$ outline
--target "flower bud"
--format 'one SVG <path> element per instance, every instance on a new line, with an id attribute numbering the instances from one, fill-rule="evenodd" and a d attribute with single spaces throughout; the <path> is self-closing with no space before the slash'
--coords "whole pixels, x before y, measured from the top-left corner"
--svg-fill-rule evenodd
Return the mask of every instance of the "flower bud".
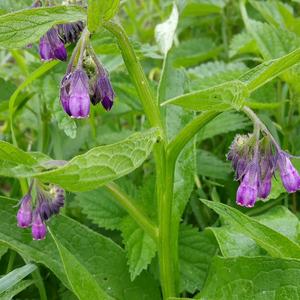
<path id="1" fill-rule="evenodd" d="M 22 228 L 26 228 L 30 226 L 32 221 L 32 206 L 31 201 L 32 199 L 30 194 L 27 194 L 22 198 L 21 203 L 20 209 L 18 211 L 17 216 L 17 220 L 18 226 Z"/>
<path id="2" fill-rule="evenodd" d="M 56 28 L 51 28 L 40 40 L 39 50 L 41 59 L 46 61 L 56 59 L 63 61 L 67 61 L 67 52 L 63 42 L 60 38 L 58 34 L 58 32 Z"/>
<path id="3" fill-rule="evenodd" d="M 277 164 L 280 172 L 280 176 L 283 184 L 287 192 L 291 193 L 295 192 L 300 189 L 300 178 L 299 174 L 292 164 L 287 154 L 283 152 L 279 152 L 278 157 Z"/>
<path id="4" fill-rule="evenodd" d="M 38 210 L 37 209 L 34 213 L 33 217 L 32 228 L 32 235 L 34 240 L 41 240 L 45 239 L 46 233 L 47 233 L 47 229 L 45 224 L 42 220 L 42 219 Z"/>
<path id="5" fill-rule="evenodd" d="M 66 75 L 63 79 L 61 84 L 61 88 L 60 97 L 61 103 L 64 109 L 67 114 L 74 118 L 85 118 L 89 116 L 90 108 L 89 85 L 88 81 L 89 81 L 88 77 L 86 73 L 83 69 L 78 69 L 71 73 Z"/>
<path id="6" fill-rule="evenodd" d="M 95 83 L 94 88 L 94 93 L 91 99 L 92 103 L 95 105 L 100 102 L 104 108 L 104 109 L 108 111 L 112 108 L 114 100 L 115 94 L 112 87 L 110 80 L 107 74 L 105 73 L 101 73 L 98 77 Z"/>
<path id="7" fill-rule="evenodd" d="M 77 22 L 62 24 L 58 25 L 58 31 L 59 35 L 65 44 L 68 43 L 73 43 L 77 42 L 78 39 L 80 34 L 84 28 L 84 24 L 81 20 Z"/>
<path id="8" fill-rule="evenodd" d="M 258 194 L 258 169 L 256 164 L 252 164 L 249 168 L 247 172 L 245 174 L 239 187 L 237 191 L 236 201 L 238 205 L 249 207 L 253 207 L 256 201 Z"/>

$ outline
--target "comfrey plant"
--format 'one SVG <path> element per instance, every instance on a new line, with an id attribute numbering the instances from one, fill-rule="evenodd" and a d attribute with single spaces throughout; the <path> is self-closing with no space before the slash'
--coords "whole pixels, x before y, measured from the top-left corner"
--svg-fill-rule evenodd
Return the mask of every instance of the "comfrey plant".
<path id="1" fill-rule="evenodd" d="M 240 206 L 253 207 L 258 198 L 264 199 L 267 198 L 271 191 L 272 179 L 278 169 L 282 182 L 285 188 L 288 193 L 293 193 L 300 189 L 300 177 L 297 171 L 293 166 L 290 160 L 291 155 L 283 151 L 267 129 L 254 113 L 248 108 L 244 108 L 245 111 L 253 121 L 255 125 L 254 133 L 249 135 L 238 135 L 234 140 L 227 155 L 227 159 L 231 161 L 236 175 L 236 180 L 240 181 L 240 185 L 237 191 L 236 201 Z M 263 137 L 259 138 L 262 132 Z"/>
<path id="2" fill-rule="evenodd" d="M 0 57 L 3 79 L 0 84 L 10 90 L 22 81 L 13 94 L 0 97 L 0 194 L 0 254 L 1 270 L 9 274 L 0 278 L 0 297 L 14 298 L 16 293 L 34 283 L 38 289 L 32 288 L 19 297 L 47 300 L 47 292 L 51 291 L 49 298 L 62 299 L 70 296 L 63 289 L 68 289 L 79 299 L 157 300 L 184 299 L 281 299 L 294 299 L 300 287 L 300 256 L 297 194 L 287 195 L 300 190 L 300 179 L 296 163 L 286 149 L 296 154 L 300 144 L 288 138 L 291 130 L 296 138 L 299 125 L 299 70 L 300 48 L 285 50 L 299 42 L 298 19 L 293 17 L 291 6 L 278 6 L 280 1 L 250 2 L 264 14 L 259 21 L 249 21 L 245 1 L 206 1 L 208 9 L 204 13 L 201 1 L 180 1 L 180 10 L 174 3 L 169 19 L 160 24 L 153 24 L 167 12 L 169 1 L 120 1 L 36 0 L 31 8 L 0 16 L 0 48 L 14 49 Z M 227 22 L 228 13 L 241 15 L 246 28 L 229 44 L 229 39 L 241 26 L 239 17 Z M 254 92 L 260 87 L 267 96 L 277 92 L 276 102 L 265 102 Z M 127 30 L 143 41 L 149 38 L 152 46 L 132 42 L 127 35 Z M 234 183 L 229 164 L 223 157 L 234 137 L 226 158 L 231 162 L 239 187 Z M 98 57 L 109 53 L 102 62 L 110 60 L 111 77 Z M 107 112 L 97 115 L 93 106 L 102 107 Z M 214 12 L 214 18 L 200 18 L 207 11 Z M 262 46 L 265 37 L 271 35 L 273 42 Z M 114 18 L 120 5 L 125 8 L 118 18 Z M 259 23 L 265 15 L 272 25 Z M 39 51 L 25 46 L 39 44 Z M 13 78 L 18 67 L 21 71 L 18 79 Z M 253 132 L 248 134 L 249 120 L 253 125 Z M 18 280 L 31 273 L 32 279 Z M 235 201 L 240 205 L 250 209 L 235 207 Z M 240 40 L 250 41 L 241 47 Z M 22 258 L 26 265 L 19 269 Z M 115 101 L 115 90 L 120 102 Z M 250 55 L 244 56 L 244 51 L 250 51 Z"/>

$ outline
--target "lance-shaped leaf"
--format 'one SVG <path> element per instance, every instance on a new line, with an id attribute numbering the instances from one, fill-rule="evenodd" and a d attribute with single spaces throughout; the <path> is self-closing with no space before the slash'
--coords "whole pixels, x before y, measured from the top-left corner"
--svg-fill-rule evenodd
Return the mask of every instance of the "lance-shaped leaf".
<path id="1" fill-rule="evenodd" d="M 55 235 L 55 234 L 50 231 L 58 249 L 67 277 L 72 289 L 79 299 L 85 300 L 86 299 L 104 300 L 113 299 L 102 290 L 97 282 L 93 276 L 76 258 L 67 248 L 62 245 Z"/>
<path id="2" fill-rule="evenodd" d="M 123 176 L 131 172 L 141 165 L 147 158 L 150 154 L 154 145 L 157 141 L 159 137 L 159 129 L 151 129 L 143 133 L 137 133 L 122 142 L 110 145 L 97 147 L 81 155 L 75 157 L 64 166 L 60 168 L 47 172 L 41 173 L 35 177 L 45 181 L 57 184 L 69 191 L 77 192 L 82 191 L 92 190 Z"/>
<path id="3" fill-rule="evenodd" d="M 6 291 L 11 288 L 18 283 L 24 278 L 28 275 L 30 274 L 37 269 L 36 265 L 30 263 L 22 267 L 16 269 L 4 276 L 0 279 L 0 294 L 4 293 Z"/>
<path id="4" fill-rule="evenodd" d="M 171 104 L 180 106 L 189 109 L 198 111 L 213 110 L 218 111 L 222 111 L 226 110 L 230 108 L 240 109 L 244 102 L 245 98 L 247 98 L 249 93 L 246 85 L 242 82 L 238 80 L 234 80 L 236 81 L 231 81 L 209 88 L 197 91 L 179 96 L 168 100 L 161 105 Z"/>
<path id="5" fill-rule="evenodd" d="M 276 77 L 300 61 L 300 48 L 282 57 L 265 62 L 250 70 L 241 76 L 239 79 L 246 84 L 250 92 L 252 92 Z"/>
<path id="6" fill-rule="evenodd" d="M 231 207 L 220 203 L 204 200 L 200 200 L 206 205 L 225 218 L 228 222 L 234 226 L 241 232 L 247 236 L 251 238 L 260 246 L 267 251 L 270 255 L 275 257 L 294 258 L 300 258 L 300 246 L 285 236 L 274 230 L 266 226 L 254 219 L 247 216 L 235 209 Z"/>
<path id="7" fill-rule="evenodd" d="M 35 42 L 53 26 L 53 25 L 62 23 L 73 22 L 80 20 L 84 20 L 86 18 L 86 14 L 83 8 L 74 6 L 56 6 L 54 7 L 38 8 L 19 11 L 0 16 L 0 47 L 9 48 L 20 48 Z"/>

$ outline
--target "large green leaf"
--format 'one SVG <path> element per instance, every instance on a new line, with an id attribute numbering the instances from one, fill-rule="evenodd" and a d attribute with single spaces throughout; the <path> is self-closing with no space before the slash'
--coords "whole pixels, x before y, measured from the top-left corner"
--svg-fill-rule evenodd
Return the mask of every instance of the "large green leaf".
<path id="1" fill-rule="evenodd" d="M 299 295 L 300 285 L 300 261 L 266 257 L 257 257 L 249 258 L 245 257 L 231 258 L 226 258 L 216 257 L 213 261 L 203 289 L 197 299 L 208 300 L 214 299 L 223 300 L 233 299 L 240 300 L 261 299 L 265 300 L 294 299 L 300 299 Z"/>
<path id="2" fill-rule="evenodd" d="M 224 0 L 189 0 L 191 1 L 186 1 L 185 0 L 186 4 L 183 10 L 183 16 L 189 17 L 192 16 L 196 17 L 197 16 L 203 16 L 216 13 L 220 14 L 226 3 L 226 1 Z"/>
<path id="3" fill-rule="evenodd" d="M 72 254 L 67 248 L 62 245 L 57 237 L 50 231 L 53 238 L 58 249 L 62 262 L 65 272 L 69 282 L 72 289 L 79 299 L 83 300 L 88 299 L 103 300 L 114 299 L 109 296 L 102 290 L 93 276 L 85 267 L 84 265 L 79 262 L 75 255 Z"/>
<path id="4" fill-rule="evenodd" d="M 146 300 L 160 299 L 159 291 L 156 283 L 150 274 L 142 274 L 132 283 L 127 267 L 127 262 L 125 254 L 122 249 L 109 239 L 91 230 L 77 222 L 66 217 L 58 216 L 53 218 L 49 224 L 51 231 L 65 248 L 84 266 L 89 273 L 91 273 L 101 288 L 112 297 L 119 299 L 130 300 L 140 300 L 141 294 Z M 30 261 L 43 264 L 47 267 L 69 288 L 71 287 L 65 274 L 65 271 L 58 251 L 54 241 L 49 234 L 44 241 L 33 241 L 30 230 L 26 229 L 21 229 L 16 226 L 16 208 L 14 208 L 17 202 L 6 198 L 0 198 L 0 217 L 1 221 L 0 242 L 15 250 Z"/>
<path id="5" fill-rule="evenodd" d="M 211 110 L 221 111 L 226 110 L 230 108 L 240 109 L 249 93 L 246 85 L 242 81 L 237 80 L 231 81 L 209 88 L 202 90 L 196 91 L 186 94 L 170 99 L 163 103 L 163 105 L 170 104 L 177 105 L 187 109 L 196 110 L 196 111 Z"/>
<path id="6" fill-rule="evenodd" d="M 62 23 L 73 22 L 80 20 L 84 20 L 86 16 L 84 9 L 80 7 L 72 6 L 56 6 L 54 7 L 50 7 L 30 9 L 23 10 L 0 16 L 0 47 L 11 48 L 19 48 L 35 42 L 53 26 L 53 25 Z"/>
<path id="7" fill-rule="evenodd" d="M 156 129 L 152 129 L 142 133 L 137 133 L 125 140 L 115 144 L 97 147 L 92 149 L 84 154 L 75 157 L 64 166 L 60 168 L 39 174 L 36 177 L 44 181 L 54 183 L 59 185 L 67 190 L 75 192 L 91 190 L 99 187 L 107 183 L 123 176 L 131 172 L 141 165 L 146 160 L 150 154 L 154 145 L 157 141 L 159 137 L 159 131 Z"/>
<path id="8" fill-rule="evenodd" d="M 203 285 L 212 259 L 219 249 L 217 244 L 212 236 L 207 232 L 199 232 L 196 228 L 192 228 L 191 226 L 182 225 L 180 228 L 179 237 L 179 252 L 180 286 L 180 291 L 187 291 L 193 293 L 197 290 L 201 290 Z"/>
<path id="9" fill-rule="evenodd" d="M 219 203 L 205 200 L 201 200 L 202 202 L 222 216 L 231 224 L 232 224 L 242 233 L 251 238 L 260 246 L 267 251 L 270 255 L 275 257 L 294 258 L 300 258 L 300 247 L 294 242 L 285 236 L 274 230 L 266 226 L 254 219 L 247 216 L 235 209 L 229 206 Z"/>

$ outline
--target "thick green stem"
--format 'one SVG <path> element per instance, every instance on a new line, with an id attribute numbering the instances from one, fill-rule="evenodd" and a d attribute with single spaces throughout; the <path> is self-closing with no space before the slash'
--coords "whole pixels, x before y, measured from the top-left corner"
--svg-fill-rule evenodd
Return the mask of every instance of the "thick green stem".
<path id="1" fill-rule="evenodd" d="M 134 205 L 134 201 L 125 193 L 114 183 L 108 183 L 105 187 L 115 198 L 117 201 L 139 225 L 146 232 L 157 242 L 158 242 L 158 228 L 153 224 L 149 218 Z"/>
<path id="2" fill-rule="evenodd" d="M 200 129 L 219 114 L 221 112 L 212 111 L 208 111 L 202 113 L 197 116 L 181 130 L 177 136 L 169 143 L 168 148 L 168 155 L 169 159 L 176 161 L 180 153 L 186 144 L 198 133 Z"/>
<path id="3" fill-rule="evenodd" d="M 173 168 L 166 163 L 166 148 L 165 135 L 159 107 L 155 100 L 142 67 L 138 60 L 126 34 L 122 27 L 112 22 L 104 23 L 104 27 L 112 33 L 117 39 L 126 66 L 135 86 L 143 106 L 146 115 L 151 126 L 160 128 L 162 133 L 162 140 L 154 147 L 154 156 L 156 164 L 156 188 L 158 203 L 159 227 L 159 238 L 158 247 L 161 285 L 164 299 L 168 299 L 169 297 L 176 296 L 175 285 L 175 277 L 176 277 L 173 257 L 171 251 L 170 225 L 171 221 L 173 182 L 173 177 L 168 175 L 175 173 Z M 167 184 L 168 189 L 165 188 Z"/>
<path id="4" fill-rule="evenodd" d="M 112 33 L 116 37 L 126 66 L 131 76 L 136 88 L 144 109 L 146 115 L 152 127 L 156 127 L 163 128 L 159 109 L 156 104 L 148 82 L 142 67 L 136 56 L 136 55 L 123 28 L 119 25 L 115 23 L 111 22 L 104 23 L 104 27 Z"/>

